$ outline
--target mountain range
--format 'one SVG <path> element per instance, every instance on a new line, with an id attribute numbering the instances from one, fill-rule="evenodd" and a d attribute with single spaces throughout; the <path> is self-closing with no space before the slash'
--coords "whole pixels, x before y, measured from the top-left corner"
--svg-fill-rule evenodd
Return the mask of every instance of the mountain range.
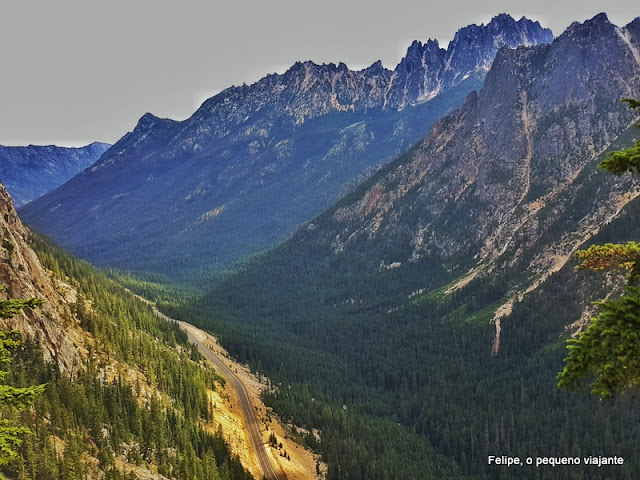
<path id="1" fill-rule="evenodd" d="M 480 91 L 469 94 L 461 108 L 437 121 L 425 138 L 319 216 L 306 223 L 295 235 L 220 284 L 197 305 L 183 305 L 174 315 L 199 318 L 200 325 L 218 332 L 231 353 L 260 367 L 273 381 L 288 387 L 273 392 L 269 402 L 295 424 L 320 428 L 324 439 L 319 447 L 329 464 L 329 478 L 382 478 L 391 470 L 397 478 L 551 478 L 625 478 L 640 470 L 634 459 L 622 469 L 600 472 L 578 467 L 562 471 L 496 468 L 487 465 L 487 456 L 502 451 L 525 456 L 572 456 L 591 451 L 635 457 L 637 402 L 627 397 L 606 406 L 587 396 L 558 391 L 555 378 L 562 367 L 566 338 L 579 332 L 594 312 L 591 300 L 607 296 L 618 280 L 610 276 L 608 285 L 575 271 L 572 252 L 597 240 L 618 242 L 637 239 L 640 183 L 631 176 L 613 178 L 596 168 L 607 152 L 633 144 L 637 116 L 619 101 L 640 91 L 640 17 L 620 29 L 601 14 L 583 23 L 574 23 L 550 44 L 500 49 Z M 424 472 L 436 463 L 444 470 Z M 436 459 L 441 454 L 456 467 Z"/>
<path id="2" fill-rule="evenodd" d="M 8 147 L 0 146 L 0 179 L 11 195 L 17 207 L 21 206 L 55 189 L 80 172 L 95 163 L 98 159 L 111 145 L 103 143 L 95 142 L 84 147 L 78 148 L 70 148 L 51 146 Z"/>
<path id="3" fill-rule="evenodd" d="M 496 53 L 503 46 L 531 45 L 552 41 L 552 32 L 524 18 L 518 21 L 501 14 L 485 25 L 462 28 L 445 51 L 434 41 L 414 42 L 393 72 L 376 63 L 367 69 L 352 72 L 344 64 L 317 65 L 311 62 L 297 63 L 282 75 L 270 75 L 250 86 L 232 87 L 206 101 L 189 119 L 180 122 L 143 115 L 133 132 L 127 134 L 103 155 L 99 162 L 63 186 L 21 209 L 21 216 L 37 230 L 47 234 L 75 254 L 97 264 L 169 275 L 174 281 L 188 279 L 195 273 L 217 272 L 288 237 L 302 223 L 315 216 L 423 136 L 435 120 L 461 103 L 469 92 L 479 87 Z"/>

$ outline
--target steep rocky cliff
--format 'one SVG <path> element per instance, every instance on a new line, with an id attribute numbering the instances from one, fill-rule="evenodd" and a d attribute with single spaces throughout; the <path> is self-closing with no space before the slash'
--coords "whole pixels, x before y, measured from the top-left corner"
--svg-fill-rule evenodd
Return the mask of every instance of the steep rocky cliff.
<path id="1" fill-rule="evenodd" d="M 86 339 L 77 328 L 77 320 L 71 312 L 76 299 L 76 293 L 74 289 L 45 270 L 29 244 L 30 233 L 22 224 L 16 212 L 11 198 L 4 187 L 0 183 L 0 233 L 2 240 L 0 247 L 0 282 L 6 289 L 0 293 L 1 298 L 28 298 L 35 297 L 45 300 L 45 304 L 36 309 L 26 309 L 20 314 L 3 322 L 6 327 L 15 328 L 30 338 L 41 342 L 46 361 L 57 361 L 62 371 L 72 374 L 79 368 L 86 353 Z"/>
<path id="2" fill-rule="evenodd" d="M 622 28 L 614 27 L 602 13 L 588 22 L 573 25 L 551 45 L 500 50 L 481 91 L 470 95 L 460 110 L 438 122 L 424 140 L 413 151 L 361 189 L 355 200 L 344 202 L 333 212 L 331 237 L 334 250 L 341 251 L 362 237 L 404 245 L 404 256 L 387 260 L 412 262 L 432 253 L 442 258 L 466 258 L 483 269 L 509 250 L 511 257 L 526 255 L 525 250 L 546 233 L 559 215 L 577 206 L 567 203 L 567 191 L 574 195 L 583 188 L 586 178 L 601 178 L 593 169 L 595 159 L 637 119 L 619 101 L 640 91 L 639 19 Z M 602 188 L 602 211 L 594 212 L 595 204 L 566 222 L 565 236 L 584 234 L 612 216 L 635 195 L 626 181 Z"/>

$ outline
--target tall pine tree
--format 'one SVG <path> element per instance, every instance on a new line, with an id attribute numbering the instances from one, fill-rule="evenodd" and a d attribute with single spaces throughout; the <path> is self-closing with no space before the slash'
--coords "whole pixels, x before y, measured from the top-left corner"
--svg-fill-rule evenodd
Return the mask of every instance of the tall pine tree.
<path id="1" fill-rule="evenodd" d="M 592 319 L 588 327 L 575 339 L 568 340 L 569 355 L 565 360 L 565 368 L 558 374 L 559 386 L 577 390 L 583 386 L 586 379 L 592 379 L 591 392 L 601 398 L 611 397 L 623 391 L 628 387 L 640 385 L 640 285 L 640 244 L 630 242 L 626 244 L 593 245 L 589 249 L 576 252 L 576 256 L 581 262 L 578 268 L 584 268 L 596 271 L 608 269 L 622 269 L 628 271 L 627 283 L 625 294 L 620 298 L 599 302 L 600 314 Z M 624 150 L 612 152 L 600 163 L 599 167 L 616 175 L 621 175 L 627 172 L 640 175 L 640 139 L 634 145 Z M 640 111 L 640 101 L 632 99 L 624 99 L 630 108 Z"/>
<path id="2" fill-rule="evenodd" d="M 9 419 L 3 417 L 10 407 L 19 410 L 31 404 L 36 396 L 44 391 L 44 385 L 39 385 L 21 388 L 14 387 L 3 383 L 9 373 L 9 369 L 12 359 L 12 352 L 20 345 L 20 336 L 19 332 L 0 329 L 0 465 L 4 465 L 15 459 L 17 455 L 16 449 L 21 445 L 22 441 L 21 437 L 32 432 L 28 428 L 17 426 Z M 41 299 L 32 298 L 23 300 L 15 299 L 0 300 L 0 318 L 6 319 L 14 316 L 26 307 L 35 308 L 43 303 Z M 0 474 L 0 479 L 6 478 Z M 0 291 L 5 289 L 1 286 Z"/>

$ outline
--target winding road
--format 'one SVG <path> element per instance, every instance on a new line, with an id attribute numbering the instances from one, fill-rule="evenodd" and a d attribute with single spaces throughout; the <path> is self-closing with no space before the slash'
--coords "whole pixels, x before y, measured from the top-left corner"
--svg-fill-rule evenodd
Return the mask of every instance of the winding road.
<path id="1" fill-rule="evenodd" d="M 267 453 L 267 448 L 260 432 L 260 424 L 244 384 L 232 370 L 202 341 L 200 336 L 203 332 L 189 323 L 173 319 L 163 313 L 151 302 L 145 298 L 137 295 L 127 288 L 124 289 L 151 307 L 156 315 L 170 322 L 176 322 L 187 335 L 190 342 L 197 346 L 199 351 L 231 385 L 237 394 L 252 445 L 262 473 L 267 480 L 287 480 L 287 476 L 283 473 L 278 473 Z"/>
<path id="2" fill-rule="evenodd" d="M 266 448 L 266 444 L 263 440 L 260 430 L 259 422 L 250 400 L 246 387 L 238 377 L 201 339 L 202 331 L 190 324 L 170 318 L 159 310 L 153 303 L 138 295 L 126 289 L 136 297 L 151 306 L 156 315 L 168 321 L 176 322 L 187 335 L 190 342 L 196 345 L 202 354 L 231 385 L 237 394 L 254 451 L 265 480 L 286 480 L 287 476 L 279 472 L 273 465 Z"/>
<path id="3" fill-rule="evenodd" d="M 265 478 L 269 480 L 283 480 L 287 477 L 278 474 L 273 466 L 266 449 L 265 443 L 260 432 L 260 426 L 246 389 L 244 385 L 241 381 L 205 343 L 199 339 L 198 329 L 185 322 L 177 321 L 181 328 L 187 333 L 189 341 L 196 345 L 205 358 L 211 362 L 216 369 L 231 385 L 236 390 L 250 436 L 252 445 L 255 452 L 261 469 Z"/>

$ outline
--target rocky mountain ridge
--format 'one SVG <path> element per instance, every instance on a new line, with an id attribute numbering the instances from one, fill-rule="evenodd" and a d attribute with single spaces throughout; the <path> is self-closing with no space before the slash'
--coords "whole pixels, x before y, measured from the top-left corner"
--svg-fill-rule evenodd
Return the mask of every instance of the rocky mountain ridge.
<path id="1" fill-rule="evenodd" d="M 344 64 L 316 65 L 311 62 L 297 63 L 282 75 L 270 75 L 250 86 L 232 87 L 206 101 L 188 120 L 177 122 L 145 114 L 133 131 L 122 138 L 93 166 L 63 187 L 20 211 L 29 224 L 49 235 L 76 254 L 99 264 L 171 274 L 225 269 L 244 256 L 260 251 L 291 234 L 295 229 L 423 136 L 433 121 L 460 103 L 469 91 L 479 87 L 498 47 L 551 41 L 551 33 L 536 22 L 499 15 L 487 25 L 467 27 L 457 33 L 448 50 L 440 49 L 436 42 L 414 43 L 393 73 L 377 63 L 361 71 L 350 71 Z"/>
<path id="2" fill-rule="evenodd" d="M 393 71 L 384 68 L 379 61 L 364 69 L 357 71 L 351 70 L 343 63 L 318 65 L 310 61 L 297 63 L 283 74 L 269 75 L 251 86 L 233 87 L 206 101 L 190 120 L 185 130 L 193 123 L 207 122 L 228 127 L 258 111 L 268 108 L 282 97 L 288 102 L 284 109 L 296 124 L 335 111 L 366 111 L 372 109 L 397 110 L 430 100 L 442 91 L 458 84 L 473 74 L 487 72 L 498 50 L 505 45 L 512 48 L 552 42 L 553 38 L 551 31 L 523 17 L 518 22 L 508 15 L 502 14 L 495 17 L 486 25 L 464 27 L 457 32 L 447 49 L 441 48 L 436 40 L 430 40 L 425 43 L 414 41 L 408 49 L 406 54 Z M 239 106 L 232 116 L 226 107 L 230 104 Z M 219 136 L 224 135 L 225 129 L 212 132 Z"/>
<path id="3" fill-rule="evenodd" d="M 460 110 L 436 123 L 426 139 L 387 178 L 387 184 L 398 186 L 399 190 L 388 191 L 381 181 L 370 187 L 357 204 L 339 208 L 334 215 L 337 224 L 346 223 L 350 218 L 365 219 L 371 234 L 377 233 L 383 218 L 392 207 L 407 208 L 411 206 L 398 204 L 398 200 L 411 192 L 413 201 L 428 202 L 428 217 L 451 224 L 451 215 L 442 218 L 444 209 L 453 207 L 464 217 L 454 220 L 464 234 L 452 244 L 437 235 L 448 235 L 447 230 L 428 228 L 429 222 L 422 222 L 419 235 L 412 239 L 414 258 L 426 250 L 424 239 L 431 238 L 432 246 L 439 243 L 440 253 L 449 256 L 473 246 L 481 249 L 483 258 L 501 251 L 502 244 L 497 239 L 504 231 L 516 232 L 516 224 L 504 224 L 507 218 L 515 219 L 538 212 L 560 186 L 570 184 L 582 169 L 635 120 L 618 100 L 637 91 L 639 76 L 635 50 L 623 38 L 629 37 L 632 46 L 638 44 L 638 19 L 621 29 L 611 24 L 603 14 L 581 25 L 574 25 L 551 45 L 500 51 L 480 93 L 472 93 Z M 471 216 L 484 219 L 482 223 L 469 221 Z M 353 239 L 353 231 L 345 235 Z M 575 67 L 577 59 L 582 69 Z M 470 195 L 472 186 L 477 190 Z"/>
<path id="4" fill-rule="evenodd" d="M 78 148 L 71 148 L 52 146 L 43 146 L 11 147 L 0 146 L 0 179 L 12 196 L 17 208 L 55 189 L 77 174 L 97 161 L 100 157 L 111 145 L 99 142 L 95 142 L 84 147 Z"/>

